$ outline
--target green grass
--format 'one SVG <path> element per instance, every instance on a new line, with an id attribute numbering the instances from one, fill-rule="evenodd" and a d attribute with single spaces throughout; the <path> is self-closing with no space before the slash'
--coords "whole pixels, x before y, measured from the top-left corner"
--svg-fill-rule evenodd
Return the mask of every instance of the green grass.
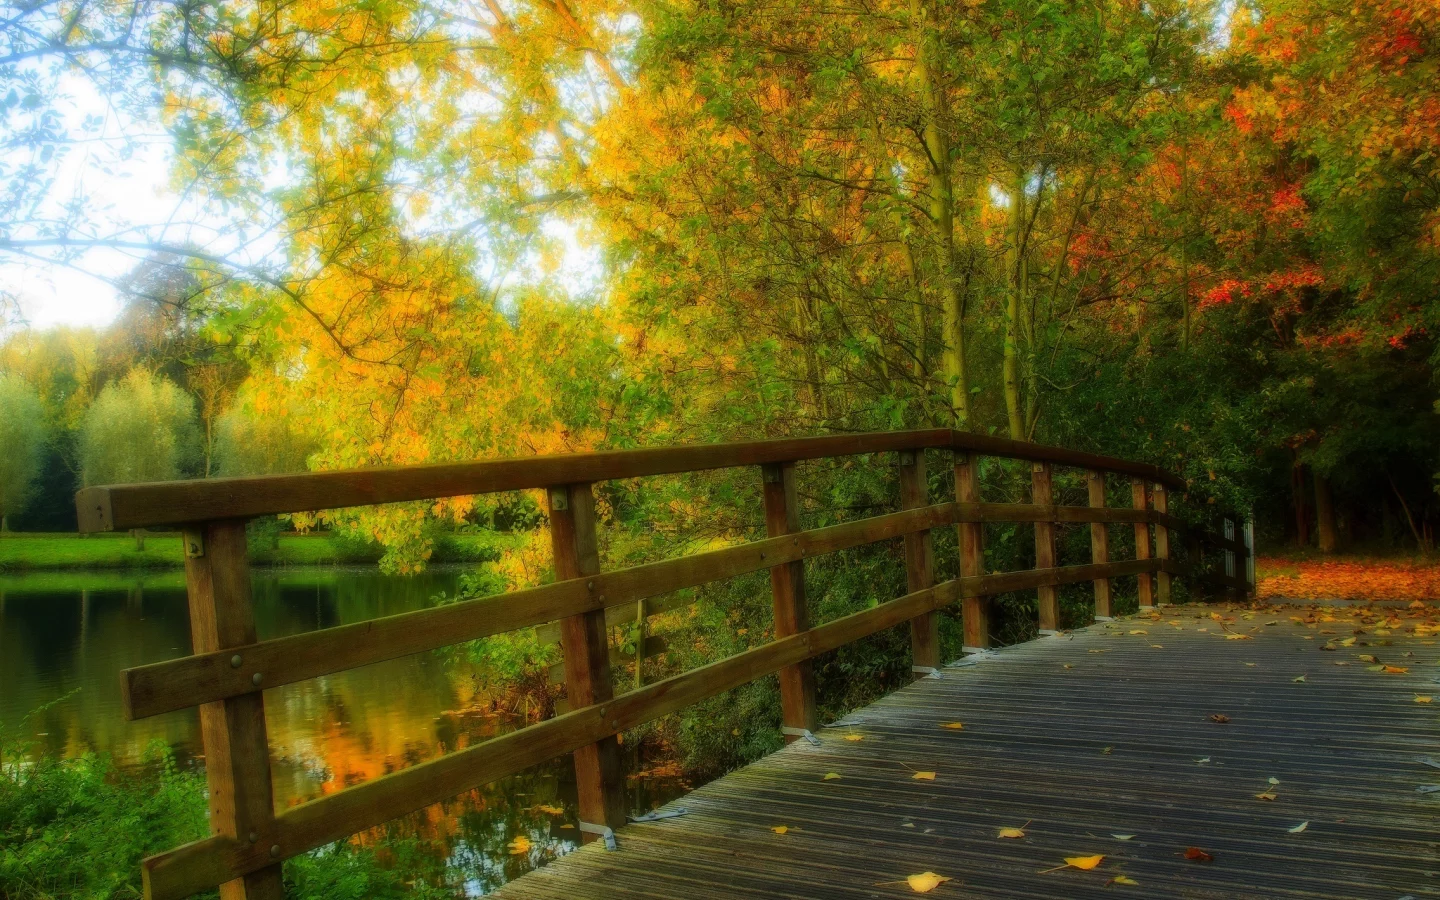
<path id="1" fill-rule="evenodd" d="M 130 534 L 99 534 L 93 535 L 10 533 L 0 536 L 0 571 L 12 572 L 74 569 L 119 570 L 176 568 L 183 566 L 184 560 L 180 537 L 174 534 L 153 534 L 145 536 L 145 550 L 138 550 Z M 381 557 L 381 548 L 323 534 L 280 535 L 277 549 L 262 548 L 252 552 L 252 562 L 263 566 L 315 566 L 374 563 Z M 432 562 L 477 562 L 489 558 L 492 541 L 481 535 L 450 535 L 437 542 Z"/>

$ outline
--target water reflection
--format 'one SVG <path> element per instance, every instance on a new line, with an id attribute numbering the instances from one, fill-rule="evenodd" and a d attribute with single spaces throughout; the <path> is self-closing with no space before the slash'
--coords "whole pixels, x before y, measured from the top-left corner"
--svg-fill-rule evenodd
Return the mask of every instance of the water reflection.
<path id="1" fill-rule="evenodd" d="M 173 749 L 182 762 L 204 765 L 195 709 L 126 723 L 120 709 L 119 670 L 190 653 L 188 614 L 181 572 L 142 574 L 50 573 L 0 577 L 0 728 L 14 735 L 26 714 L 62 697 L 67 698 L 26 721 L 23 735 L 51 754 L 76 755 L 89 751 L 108 752 L 123 764 L 141 765 L 147 746 L 158 739 Z M 277 805 L 298 803 L 475 744 L 518 724 L 488 708 L 473 708 L 477 671 L 433 654 L 421 654 L 265 691 Z M 434 852 L 450 865 L 471 894 L 480 894 L 576 845 L 574 784 L 568 760 L 561 759 L 413 815 L 394 827 L 433 839 Z M 412 577 L 383 576 L 371 570 L 256 570 L 253 581 L 258 633 L 262 640 L 424 608 L 439 591 L 454 592 L 459 573 L 439 570 Z M 646 811 L 682 792 L 677 779 L 631 779 L 631 806 Z M 528 854 L 511 855 L 504 846 L 518 834 L 527 834 L 534 845 Z"/>

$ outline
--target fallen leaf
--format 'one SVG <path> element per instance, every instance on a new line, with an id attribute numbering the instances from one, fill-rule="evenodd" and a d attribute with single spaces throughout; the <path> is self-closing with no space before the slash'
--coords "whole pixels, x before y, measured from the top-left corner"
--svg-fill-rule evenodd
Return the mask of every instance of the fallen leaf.
<path id="1" fill-rule="evenodd" d="M 1067 664 L 1063 664 L 1063 668 L 1066 669 L 1073 669 L 1073 665 L 1071 664 L 1065 663 Z"/>
<path id="2" fill-rule="evenodd" d="M 1254 795 L 1256 799 L 1264 801 L 1272 801 L 1276 800 L 1278 795 L 1272 790 L 1265 790 L 1267 791 Z"/>
<path id="3" fill-rule="evenodd" d="M 1023 828 L 1007 827 L 999 828 L 998 838 L 1007 839 L 1018 839 L 1026 837 Z"/>
<path id="4" fill-rule="evenodd" d="M 1123 841 L 1128 841 L 1132 839 L 1137 836 L 1134 834 L 1112 834 L 1112 837 L 1118 840 Z"/>
<path id="5" fill-rule="evenodd" d="M 1272 776 L 1267 779 L 1268 784 L 1274 786 L 1278 786 L 1281 782 L 1278 778 Z"/>
<path id="6" fill-rule="evenodd" d="M 951 730 L 962 730 L 964 727 L 963 723 L 957 721 L 943 724 L 941 727 Z"/>
<path id="7" fill-rule="evenodd" d="M 1258 664 L 1257 663 L 1251 662 L 1246 662 L 1243 664 L 1247 667 L 1254 667 Z"/>
<path id="8" fill-rule="evenodd" d="M 1295 826 L 1286 830 L 1290 833 L 1295 834 L 1303 832 L 1307 829 L 1309 822 L 1307 821 L 1302 822 Z"/>
<path id="9" fill-rule="evenodd" d="M 506 847 L 511 855 L 521 855 L 526 854 L 532 849 L 532 844 L 530 840 L 527 836 L 521 835 L 512 840 Z"/>
<path id="10" fill-rule="evenodd" d="M 1163 649 L 1163 645 L 1155 644 L 1151 644 L 1150 647 L 1154 649 Z"/>
<path id="11" fill-rule="evenodd" d="M 575 827 L 575 825 L 571 823 L 565 823 L 559 826 L 562 829 L 569 829 L 573 830 Z"/>
<path id="12" fill-rule="evenodd" d="M 1131 886 L 1138 886 L 1139 882 L 1132 879 L 1124 875 L 1117 875 L 1108 883 Z"/>
<path id="13" fill-rule="evenodd" d="M 1207 863 L 1213 861 L 1213 855 L 1197 847 L 1188 847 L 1184 853 L 1184 858 L 1188 860 Z"/>
<path id="14" fill-rule="evenodd" d="M 1357 654 L 1356 658 L 1364 662 L 1375 664 L 1379 663 L 1378 658 L 1372 655 L 1364 654 Z"/>
<path id="15" fill-rule="evenodd" d="M 1413 702 L 1427 704 L 1432 702 L 1433 697 L 1429 695 L 1420 695 L 1416 694 Z"/>
<path id="16" fill-rule="evenodd" d="M 1390 674 L 1403 674 L 1408 673 L 1408 667 L 1404 667 L 1389 665 L 1384 665 L 1382 671 L 1382 672 Z"/>
<path id="17" fill-rule="evenodd" d="M 1197 764 L 1207 764 L 1211 761 L 1211 757 L 1204 757 L 1196 760 Z"/>
<path id="18" fill-rule="evenodd" d="M 565 812 L 563 808 L 551 805 L 545 805 L 543 804 L 536 807 L 538 811 L 550 815 L 561 815 Z"/>
<path id="19" fill-rule="evenodd" d="M 1226 640 L 1250 640 L 1252 636 L 1245 634 L 1226 634 Z"/>
<path id="20" fill-rule="evenodd" d="M 1307 683 L 1305 674 L 1292 679 L 1292 683 Z"/>
<path id="21" fill-rule="evenodd" d="M 1209 718 L 1211 721 L 1222 724 L 1230 722 L 1230 718 L 1228 716 L 1221 714 L 1212 714 Z"/>
<path id="22" fill-rule="evenodd" d="M 941 884 L 953 879 L 928 871 L 923 873 L 908 876 L 906 882 L 915 893 L 927 893 L 933 890 Z"/>
<path id="23" fill-rule="evenodd" d="M 1143 629 L 1134 629 L 1129 632 L 1130 635 L 1144 635 L 1148 634 L 1148 631 Z"/>
<path id="24" fill-rule="evenodd" d="M 936 773 L 932 771 L 917 771 L 912 776 L 912 780 L 917 780 L 934 781 L 936 777 Z"/>
<path id="25" fill-rule="evenodd" d="M 857 734 L 848 734 L 843 738 L 847 741 L 854 742 L 858 742 L 864 740 L 864 736 Z"/>
<path id="26" fill-rule="evenodd" d="M 788 832 L 789 828 L 785 825 L 780 825 L 771 827 L 771 831 L 777 834 L 784 834 Z"/>
<path id="27" fill-rule="evenodd" d="M 1350 637 L 1341 640 L 1338 642 L 1340 646 L 1349 647 L 1353 646 L 1355 644 L 1357 639 L 1354 637 Z"/>
<path id="28" fill-rule="evenodd" d="M 843 777 L 837 773 L 833 772 L 829 772 L 824 775 L 822 780 L 826 781 L 839 780 Z"/>
<path id="29" fill-rule="evenodd" d="M 1066 865 L 1075 868 L 1083 870 L 1091 870 L 1097 867 L 1106 857 L 1102 854 L 1083 857 L 1068 857 L 1064 859 Z"/>

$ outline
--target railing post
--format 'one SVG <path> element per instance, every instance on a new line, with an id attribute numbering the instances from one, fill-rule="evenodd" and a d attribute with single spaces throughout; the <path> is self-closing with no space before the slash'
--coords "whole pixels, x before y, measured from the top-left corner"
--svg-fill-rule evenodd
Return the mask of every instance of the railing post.
<path id="1" fill-rule="evenodd" d="M 274 813 L 268 742 L 262 693 L 255 692 L 200 706 L 201 733 L 206 762 L 211 832 L 254 846 L 272 836 Z M 187 591 L 194 653 L 212 652 L 255 643 L 256 639 L 244 521 L 217 521 L 184 532 Z M 280 860 L 285 849 L 274 843 L 269 851 L 276 864 L 221 885 L 221 900 L 283 900 L 284 893 Z M 238 653 L 230 660 L 233 667 L 244 669 L 247 661 Z M 255 671 L 251 677 L 253 685 L 264 686 L 264 671 Z"/>
<path id="2" fill-rule="evenodd" d="M 613 696 L 604 609 L 598 609 L 561 619 L 560 630 L 568 705 L 573 710 L 609 702 Z M 600 570 L 593 495 L 589 483 L 554 486 L 547 490 L 556 580 L 578 579 L 597 574 Z M 615 829 L 624 824 L 625 810 L 622 775 L 616 739 L 613 735 L 579 748 L 573 752 L 582 842 L 597 840 L 607 828 Z"/>
<path id="3" fill-rule="evenodd" d="M 1034 522 L 1037 570 L 1054 568 L 1056 564 L 1055 526 L 1052 521 Z M 1039 631 L 1042 635 L 1057 633 L 1059 628 L 1058 589 L 1053 586 L 1041 586 L 1037 589 L 1039 604 Z M 1033 463 L 1032 468 L 1032 504 L 1053 507 L 1053 496 L 1052 466 L 1048 463 Z"/>
<path id="4" fill-rule="evenodd" d="M 1253 509 L 1244 522 L 1244 543 L 1247 549 L 1246 566 L 1246 580 L 1248 587 L 1246 599 L 1251 599 L 1255 597 L 1257 592 Z"/>
<path id="5" fill-rule="evenodd" d="M 938 672 L 940 665 L 939 624 L 939 611 L 931 610 L 911 620 L 912 660 L 912 672 L 921 677 Z M 908 589 L 912 593 L 934 586 L 935 581 L 932 533 L 927 531 L 908 533 L 904 539 Z M 924 450 L 900 451 L 899 461 L 901 509 L 911 509 L 929 505 L 928 486 Z"/>
<path id="6" fill-rule="evenodd" d="M 805 661 L 782 668 L 779 673 L 782 707 L 782 722 L 787 743 L 799 739 L 804 732 L 817 730 L 818 724 L 815 702 L 815 686 L 811 661 Z M 767 534 L 773 537 L 800 531 L 798 496 L 793 462 L 763 465 L 762 472 Z M 807 630 L 809 626 L 804 585 L 803 561 L 795 561 L 770 568 L 776 639 Z"/>
<path id="7" fill-rule="evenodd" d="M 1092 522 L 1091 527 L 1092 563 L 1098 565 L 1109 563 L 1108 525 L 1104 522 Z M 1096 618 L 1108 619 L 1112 617 L 1111 598 L 1111 584 L 1109 578 L 1099 578 L 1094 580 L 1095 613 Z M 1106 477 L 1104 472 L 1097 470 L 1090 470 L 1087 475 L 1089 506 L 1093 508 L 1104 508 L 1106 504 Z"/>
<path id="8" fill-rule="evenodd" d="M 1166 606 L 1172 602 L 1171 583 L 1171 574 L 1163 569 L 1156 573 L 1156 592 L 1155 601 L 1157 606 Z M 1156 557 L 1164 564 L 1170 559 L 1169 528 L 1158 521 L 1155 526 L 1155 545 Z M 1158 513 L 1168 514 L 1168 497 L 1166 487 L 1158 482 L 1153 485 L 1152 501 L 1154 510 Z"/>
<path id="9" fill-rule="evenodd" d="M 1236 558 L 1237 554 L 1227 546 L 1224 551 L 1224 574 L 1230 578 L 1235 578 L 1237 574 Z M 1235 538 L 1235 521 L 1226 516 L 1223 520 L 1223 537 L 1232 542 Z M 1232 585 L 1227 585 L 1226 594 L 1232 599 L 1240 599 L 1243 593 Z"/>
<path id="10" fill-rule="evenodd" d="M 964 653 L 982 653 L 990 647 L 989 610 L 989 597 L 965 597 L 962 602 Z M 984 528 L 981 522 L 964 522 L 957 525 L 960 556 L 959 565 L 961 577 L 978 577 L 984 575 Z M 980 457 L 964 451 L 955 451 L 954 456 L 954 471 L 957 503 L 972 504 L 981 502 L 979 471 Z"/>
<path id="11" fill-rule="evenodd" d="M 1147 560 L 1151 558 L 1150 527 L 1147 522 L 1136 522 L 1134 528 L 1137 560 Z M 1140 611 L 1153 611 L 1154 607 L 1151 578 L 1149 573 L 1142 572 L 1137 575 L 1137 584 L 1139 607 Z M 1138 478 L 1132 478 L 1132 494 L 1133 508 L 1139 510 L 1147 510 L 1149 506 L 1147 484 L 1145 480 Z"/>

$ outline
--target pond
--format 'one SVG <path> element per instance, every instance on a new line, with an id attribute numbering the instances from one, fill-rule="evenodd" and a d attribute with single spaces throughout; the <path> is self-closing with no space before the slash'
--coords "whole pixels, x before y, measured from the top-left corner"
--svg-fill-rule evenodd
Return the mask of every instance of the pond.
<path id="1" fill-rule="evenodd" d="M 125 766 L 145 765 L 157 743 L 169 748 L 183 765 L 204 766 L 196 709 L 127 723 L 121 711 L 119 673 L 122 669 L 189 654 L 190 640 L 183 572 L 144 573 L 52 572 L 0 577 L 0 729 L 54 755 L 106 752 Z M 517 727 L 514 718 L 477 700 L 484 673 L 475 666 L 429 652 L 264 691 L 277 805 L 283 808 L 473 744 Z M 478 896 L 576 845 L 575 789 L 569 758 L 560 758 L 407 818 L 403 824 L 428 839 L 468 895 Z M 258 633 L 263 640 L 432 606 L 437 593 L 454 591 L 460 573 L 439 568 L 418 576 L 385 576 L 375 569 L 256 569 L 252 577 Z M 635 813 L 648 811 L 685 791 L 679 778 L 628 778 L 628 799 Z M 510 855 L 505 845 L 523 833 L 535 848 L 528 855 Z M 646 766 L 632 755 L 627 764 L 634 775 Z"/>

